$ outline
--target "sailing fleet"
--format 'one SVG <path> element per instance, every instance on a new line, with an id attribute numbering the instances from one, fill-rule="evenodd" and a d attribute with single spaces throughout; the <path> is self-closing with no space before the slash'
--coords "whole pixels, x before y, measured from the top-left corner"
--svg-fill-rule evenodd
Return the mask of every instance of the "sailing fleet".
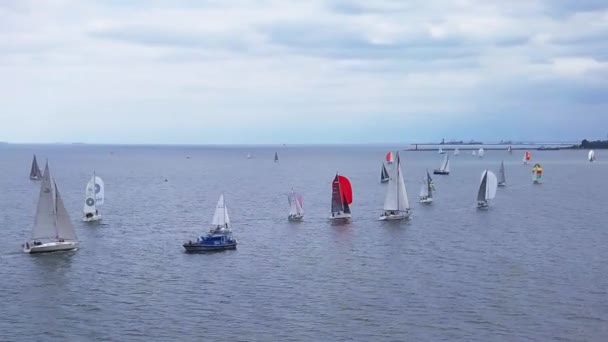
<path id="1" fill-rule="evenodd" d="M 32 254 L 76 250 L 79 245 L 74 226 L 66 209 L 57 184 L 51 175 L 48 160 L 42 173 L 34 154 L 29 176 L 30 180 L 42 180 L 39 195 L 31 238 L 23 244 L 23 251 Z M 412 213 L 408 198 L 400 153 L 391 151 L 386 154 L 381 171 L 381 183 L 386 183 L 386 190 L 383 208 L 379 221 L 395 221 L 409 219 Z M 196 252 L 235 249 L 237 245 L 237 239 L 233 236 L 227 206 L 222 193 L 216 205 L 209 232 L 195 239 L 182 244 L 186 252 Z M 350 206 L 353 202 L 353 186 L 346 176 L 336 173 L 331 185 L 331 213 L 329 219 L 336 222 L 348 222 L 352 217 Z M 105 187 L 103 179 L 93 173 L 85 188 L 85 197 L 83 209 L 83 222 L 94 222 L 103 219 L 99 209 L 105 203 Z M 477 209 L 488 209 L 490 201 L 496 197 L 497 187 L 504 187 L 507 183 L 504 159 L 498 167 L 498 177 L 491 171 L 486 169 L 482 172 L 477 193 Z M 304 220 L 303 196 L 292 189 L 288 195 L 289 212 L 287 217 L 289 221 L 298 222 Z M 433 202 L 435 187 L 430 174 L 427 169 L 420 185 L 419 202 L 427 205 Z M 450 161 L 448 153 L 440 153 L 445 155 L 439 169 L 434 170 L 433 174 L 450 175 Z M 537 162 L 532 169 L 532 182 L 539 185 L 543 176 L 543 167 Z M 595 151 L 590 150 L 587 157 L 589 162 L 594 162 L 596 158 Z M 522 159 L 525 165 L 531 160 L 531 153 L 526 151 Z M 485 153 L 482 148 L 477 151 L 473 150 L 473 154 L 483 158 Z M 275 152 L 274 161 L 278 163 L 278 153 Z M 507 152 L 512 153 L 511 145 Z M 460 152 L 456 148 L 454 154 Z"/>

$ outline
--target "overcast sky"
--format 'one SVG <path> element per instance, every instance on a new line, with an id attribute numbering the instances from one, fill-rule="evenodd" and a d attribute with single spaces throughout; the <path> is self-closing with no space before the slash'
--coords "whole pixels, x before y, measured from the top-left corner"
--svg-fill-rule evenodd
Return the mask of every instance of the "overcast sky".
<path id="1" fill-rule="evenodd" d="M 441 139 L 474 139 L 579 140 L 583 138 L 605 138 L 608 131 L 608 0 L 453 0 L 378 0 L 236 1 L 220 0 L 108 0 L 104 1 L 56 0 L 0 0 L 0 141 L 21 142 L 156 143 L 366 143 L 431 141 Z"/>

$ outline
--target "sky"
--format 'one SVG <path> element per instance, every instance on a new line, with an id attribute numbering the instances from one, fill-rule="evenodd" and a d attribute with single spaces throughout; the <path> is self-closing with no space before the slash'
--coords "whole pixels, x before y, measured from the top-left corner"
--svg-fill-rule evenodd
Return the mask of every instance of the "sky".
<path id="1" fill-rule="evenodd" d="M 19 143 L 69 142 L 147 144 L 412 143 L 454 139 L 561 141 L 605 138 L 608 133 L 608 2 L 604 0 L 350 0 L 231 0 L 44 0 L 4 0 L 0 2 L 0 140 Z"/>

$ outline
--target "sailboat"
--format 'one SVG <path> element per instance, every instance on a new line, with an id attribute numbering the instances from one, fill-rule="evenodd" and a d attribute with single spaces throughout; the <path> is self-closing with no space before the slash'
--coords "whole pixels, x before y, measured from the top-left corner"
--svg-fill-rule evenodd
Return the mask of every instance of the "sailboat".
<path id="1" fill-rule="evenodd" d="M 384 211 L 379 220 L 398 220 L 410 218 L 411 213 L 404 180 L 401 168 L 399 153 L 397 151 L 396 158 L 396 166 L 394 172 L 394 176 L 389 179 L 384 205 Z"/>
<path id="2" fill-rule="evenodd" d="M 42 181 L 31 240 L 26 242 L 23 247 L 23 251 L 30 254 L 73 250 L 78 247 L 78 243 L 75 230 L 66 209 L 57 185 L 55 181 L 51 176 L 49 167 L 47 161 Z"/>
<path id="3" fill-rule="evenodd" d="M 224 195 L 221 194 L 216 205 L 212 223 L 213 228 L 207 234 L 200 237 L 195 241 L 189 241 L 183 244 L 183 246 L 187 252 L 196 252 L 215 251 L 231 249 L 236 249 L 237 241 L 235 237 L 233 237 L 230 227 L 230 220 L 227 207 L 224 200 Z"/>
<path id="4" fill-rule="evenodd" d="M 513 146 L 509 145 L 507 151 L 510 153 L 512 153 L 512 147 Z"/>
<path id="5" fill-rule="evenodd" d="M 589 162 L 594 162 L 596 158 L 595 156 L 595 152 L 594 150 L 590 150 L 588 154 L 588 158 Z"/>
<path id="6" fill-rule="evenodd" d="M 252 156 L 249 152 L 246 157 L 247 159 L 251 159 L 252 157 Z"/>
<path id="7" fill-rule="evenodd" d="M 471 156 L 477 156 L 477 151 L 473 150 L 471 154 L 473 155 Z"/>
<path id="8" fill-rule="evenodd" d="M 428 203 L 428 204 L 432 203 L 433 199 L 432 193 L 433 191 L 432 178 L 431 180 L 427 170 L 427 173 L 422 182 L 420 192 L 420 203 Z"/>
<path id="9" fill-rule="evenodd" d="M 94 173 L 91 179 L 87 184 L 85 191 L 85 198 L 83 212 L 83 222 L 89 222 L 98 221 L 102 219 L 102 217 L 98 210 L 100 206 L 104 204 L 105 198 L 105 188 L 103 180 Z"/>
<path id="10" fill-rule="evenodd" d="M 523 163 L 526 164 L 527 164 L 529 160 L 530 162 L 531 156 L 531 155 L 529 151 L 526 151 L 522 159 Z"/>
<path id="11" fill-rule="evenodd" d="M 449 155 L 446 154 L 444 158 L 443 162 L 440 168 L 434 170 L 434 174 L 443 175 L 449 175 L 450 171 L 450 167 Z"/>
<path id="12" fill-rule="evenodd" d="M 33 157 L 30 174 L 30 179 L 33 180 L 40 180 L 42 177 L 43 176 L 41 171 L 38 165 L 36 155 L 33 156 Z"/>
<path id="13" fill-rule="evenodd" d="M 387 183 L 389 180 L 389 174 L 383 162 L 382 166 L 381 175 L 381 183 Z"/>
<path id="14" fill-rule="evenodd" d="M 439 154 L 445 154 L 445 150 L 444 152 L 442 148 L 439 148 L 438 153 Z"/>
<path id="15" fill-rule="evenodd" d="M 331 217 L 329 218 L 332 220 L 348 221 L 351 217 L 351 212 L 349 206 L 352 202 L 353 198 L 352 186 L 348 178 L 336 174 L 332 184 Z"/>
<path id="16" fill-rule="evenodd" d="M 394 161 L 394 156 L 392 151 L 389 151 L 386 155 L 385 157 L 386 161 L 388 164 L 392 164 Z"/>
<path id="17" fill-rule="evenodd" d="M 535 164 L 532 170 L 532 173 L 533 183 L 536 184 L 540 183 L 543 174 L 543 170 L 541 165 L 537 163 L 538 164 Z"/>
<path id="18" fill-rule="evenodd" d="M 481 148 L 479 149 L 477 154 L 479 158 L 483 158 L 485 154 L 485 152 L 483 148 Z"/>
<path id="19" fill-rule="evenodd" d="M 456 156 L 460 154 L 460 152 L 458 148 L 455 148 L 454 152 L 453 153 L 454 156 Z"/>
<path id="20" fill-rule="evenodd" d="M 497 187 L 497 179 L 494 173 L 490 172 L 492 171 L 485 170 L 482 174 L 477 197 L 477 207 L 480 209 L 487 209 L 489 206 L 488 201 L 495 198 Z"/>
<path id="21" fill-rule="evenodd" d="M 278 162 L 279 160 L 277 151 L 276 153 L 275 151 L 274 162 Z"/>
<path id="22" fill-rule="evenodd" d="M 303 209 L 303 205 L 302 194 L 296 193 L 292 190 L 288 196 L 288 200 L 290 208 L 288 218 L 289 221 L 302 221 L 304 212 Z"/>
<path id="23" fill-rule="evenodd" d="M 501 163 L 499 171 L 498 186 L 502 187 L 506 186 L 506 177 L 505 172 L 504 161 L 501 161 Z"/>

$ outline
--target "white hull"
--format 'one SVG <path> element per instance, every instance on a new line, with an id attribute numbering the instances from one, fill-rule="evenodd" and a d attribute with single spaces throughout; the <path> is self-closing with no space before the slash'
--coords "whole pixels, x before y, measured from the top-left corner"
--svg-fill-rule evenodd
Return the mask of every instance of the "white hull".
<path id="1" fill-rule="evenodd" d="M 289 217 L 288 215 L 288 220 L 294 222 L 298 222 L 303 220 L 303 215 L 290 215 Z"/>
<path id="2" fill-rule="evenodd" d="M 389 214 L 387 215 L 386 213 L 381 216 L 380 216 L 379 220 L 382 221 L 387 221 L 398 220 L 409 219 L 411 215 L 411 211 L 405 211 L 403 212 L 399 212 L 395 214 Z"/>
<path id="3" fill-rule="evenodd" d="M 352 215 L 349 213 L 345 213 L 339 212 L 341 213 L 333 213 L 332 216 L 329 217 L 330 220 L 339 221 L 347 221 L 351 219 Z"/>
<path id="4" fill-rule="evenodd" d="M 489 207 L 488 203 L 486 202 L 478 202 L 477 204 L 477 208 L 480 209 L 488 209 Z"/>
<path id="5" fill-rule="evenodd" d="M 97 214 L 90 217 L 83 217 L 83 222 L 91 222 L 100 221 L 102 219 L 102 215 L 101 214 Z"/>
<path id="6" fill-rule="evenodd" d="M 29 246 L 30 247 L 24 246 L 23 251 L 30 254 L 43 253 L 57 252 L 62 251 L 68 251 L 77 249 L 79 243 L 75 241 L 67 241 L 65 242 L 50 242 L 35 246 L 28 242 Z"/>
<path id="7" fill-rule="evenodd" d="M 433 202 L 433 199 L 431 198 L 420 198 L 419 202 L 425 204 L 429 204 Z"/>
<path id="8" fill-rule="evenodd" d="M 506 185 L 506 183 L 504 182 L 499 182 L 498 185 L 500 187 L 505 187 Z"/>

